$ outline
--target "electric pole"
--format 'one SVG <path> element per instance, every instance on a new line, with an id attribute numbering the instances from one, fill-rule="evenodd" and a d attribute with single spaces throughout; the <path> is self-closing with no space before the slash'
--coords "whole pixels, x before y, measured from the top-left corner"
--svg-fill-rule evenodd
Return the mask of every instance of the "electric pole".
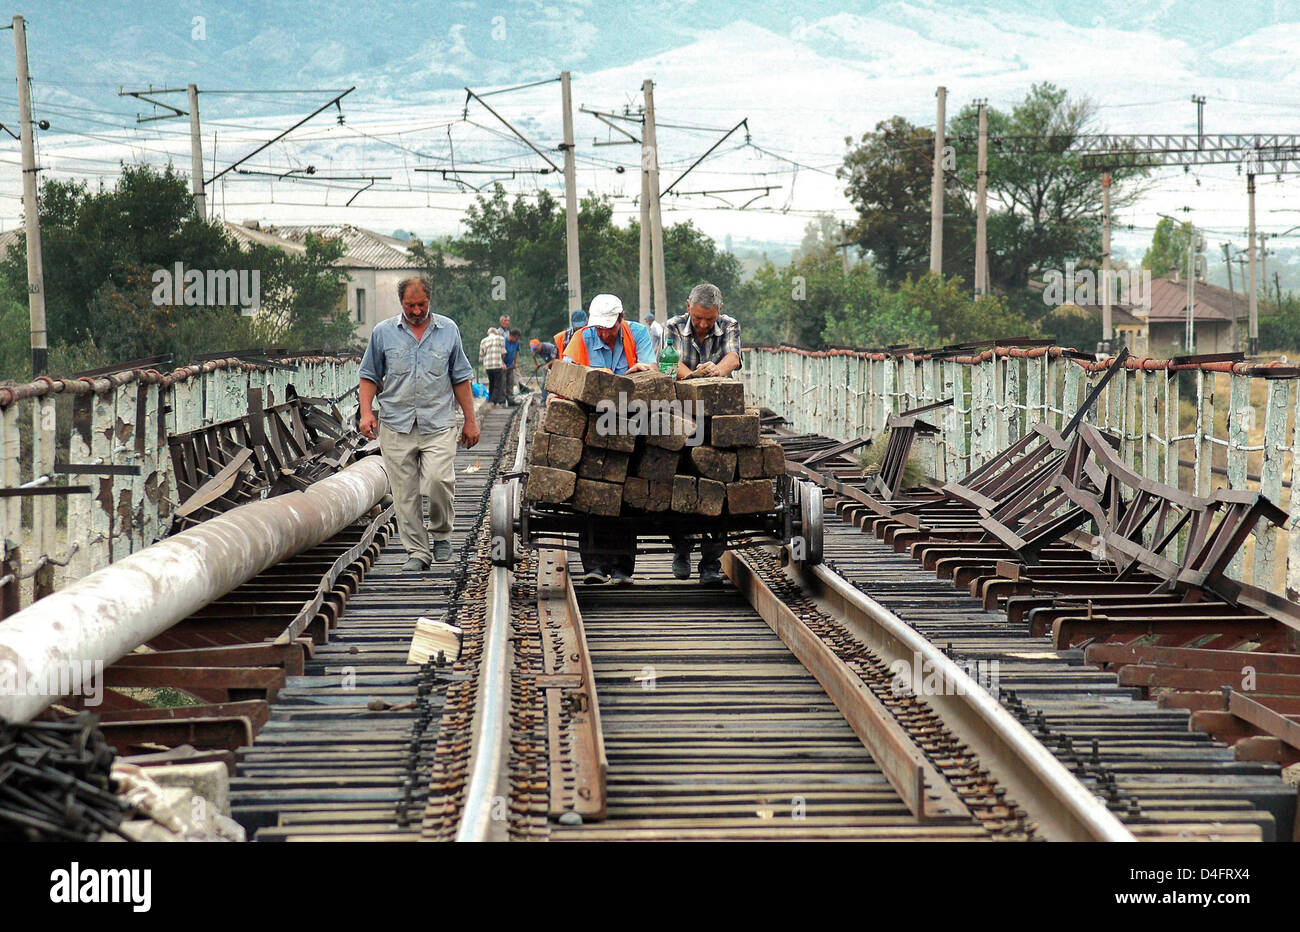
<path id="1" fill-rule="evenodd" d="M 1197 107 L 1197 126 L 1198 150 L 1203 148 L 1204 136 L 1204 129 L 1203 114 L 1206 101 L 1206 97 L 1202 95 L 1192 95 L 1191 100 Z"/>
<path id="2" fill-rule="evenodd" d="M 44 375 L 48 368 L 48 355 L 45 298 L 43 286 L 43 267 L 39 218 L 37 172 L 34 150 L 34 124 L 32 114 L 24 17 L 15 14 L 12 21 L 15 37 L 24 208 L 26 239 L 30 326 L 33 378 Z"/>
<path id="3" fill-rule="evenodd" d="M 566 209 L 566 230 L 568 285 L 568 304 L 566 314 L 583 306 L 581 283 L 578 224 L 578 200 L 576 188 L 576 173 L 571 96 L 570 72 L 564 71 L 561 75 L 563 115 L 563 142 Z"/>
<path id="4" fill-rule="evenodd" d="M 643 142 L 641 180 L 640 215 L 639 312 L 642 317 L 652 309 L 651 288 L 651 242 L 650 201 L 651 197 L 648 171 L 645 167 L 647 154 Z"/>
<path id="5" fill-rule="evenodd" d="M 941 86 L 936 89 L 937 111 L 934 144 L 931 214 L 931 240 L 930 271 L 942 275 L 942 251 L 944 188 L 944 171 L 943 167 L 946 129 L 945 107 L 946 99 L 946 88 Z"/>
<path id="6" fill-rule="evenodd" d="M 200 123 L 198 107 L 198 90 L 196 84 L 190 83 L 188 87 L 189 113 L 191 140 L 192 168 L 192 184 L 195 207 L 201 219 L 207 220 L 205 190 L 204 185 Z"/>
<path id="7" fill-rule="evenodd" d="M 1113 336 L 1113 328 L 1110 285 L 1111 255 L 1110 193 L 1111 183 L 1111 174 L 1107 171 L 1102 174 L 1103 223 L 1102 230 L 1103 243 L 1101 288 L 1102 292 L 1102 336 L 1105 352 L 1110 353 Z"/>
<path id="8" fill-rule="evenodd" d="M 1204 238 L 1194 225 L 1189 223 L 1189 234 L 1187 254 L 1187 297 L 1185 350 L 1188 355 L 1195 354 L 1194 310 L 1196 277 L 1203 257 Z"/>
<path id="9" fill-rule="evenodd" d="M 1248 304 L 1249 324 L 1249 355 L 1258 354 L 1258 317 L 1257 294 L 1258 288 L 1256 258 L 1255 199 L 1256 186 L 1254 173 L 1247 173 L 1248 192 L 1248 241 L 1249 281 Z"/>
<path id="10" fill-rule="evenodd" d="M 1231 328 L 1231 337 L 1232 347 L 1235 352 L 1238 348 L 1238 317 L 1235 307 L 1235 292 L 1233 284 L 1232 261 L 1230 254 L 1230 244 L 1225 241 L 1222 245 L 1225 258 L 1225 264 L 1227 269 L 1228 285 L 1230 296 Z"/>
<path id="11" fill-rule="evenodd" d="M 841 232 L 841 242 L 840 246 L 842 251 L 842 266 L 843 274 L 846 278 L 849 273 L 849 258 L 848 253 L 849 243 L 847 235 L 847 226 L 845 221 L 840 220 Z"/>
<path id="12" fill-rule="evenodd" d="M 982 99 L 976 102 L 978 107 L 978 150 L 977 173 L 977 214 L 975 264 L 975 293 L 977 297 L 988 293 L 987 242 L 987 101 Z"/>
<path id="13" fill-rule="evenodd" d="M 15 15 L 12 20 L 15 37 L 17 82 L 26 241 L 33 378 L 45 375 L 48 369 L 48 349 L 39 212 L 37 173 L 34 149 L 34 123 L 31 104 L 25 22 L 21 15 Z M 47 475 L 53 471 L 56 454 L 54 406 L 49 400 L 31 407 L 32 462 L 34 476 Z M 54 498 L 47 496 L 34 502 L 32 514 L 34 552 L 39 555 L 52 554 L 56 541 L 56 514 Z M 33 599 L 39 599 L 54 591 L 54 565 L 47 563 L 36 571 L 33 580 Z"/>
<path id="14" fill-rule="evenodd" d="M 666 278 L 664 258 L 655 118 L 653 98 L 653 82 L 648 79 L 643 82 L 643 93 L 645 104 L 645 117 L 643 165 L 647 172 L 650 195 L 651 244 L 654 290 L 653 300 L 656 319 L 662 322 L 667 321 Z"/>
<path id="15" fill-rule="evenodd" d="M 1267 257 L 1268 253 L 1267 242 L 1268 234 L 1262 231 L 1259 235 L 1259 250 L 1261 265 L 1261 278 L 1264 282 L 1265 292 L 1267 289 L 1268 274 L 1267 267 Z"/>

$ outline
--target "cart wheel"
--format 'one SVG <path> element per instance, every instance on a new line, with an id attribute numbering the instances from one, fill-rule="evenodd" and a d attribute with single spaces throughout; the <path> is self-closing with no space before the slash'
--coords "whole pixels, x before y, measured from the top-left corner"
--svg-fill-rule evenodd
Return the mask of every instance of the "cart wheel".
<path id="1" fill-rule="evenodd" d="M 494 565 L 511 567 L 515 561 L 515 546 L 513 525 L 514 497 L 510 483 L 499 483 L 492 488 L 490 504 L 491 561 Z"/>
<path id="2" fill-rule="evenodd" d="M 790 542 L 795 534 L 795 514 L 796 504 L 792 487 L 788 476 L 784 475 L 778 478 L 777 495 L 781 521 L 781 541 Z"/>
<path id="3" fill-rule="evenodd" d="M 821 564 L 823 557 L 823 489 L 809 481 L 800 481 L 798 498 L 800 510 L 801 535 L 803 539 L 803 562 L 810 564 Z"/>

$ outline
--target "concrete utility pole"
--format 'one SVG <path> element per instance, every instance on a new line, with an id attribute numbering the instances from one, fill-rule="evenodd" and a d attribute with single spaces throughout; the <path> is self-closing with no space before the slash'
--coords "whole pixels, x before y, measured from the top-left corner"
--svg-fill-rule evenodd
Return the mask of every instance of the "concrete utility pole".
<path id="1" fill-rule="evenodd" d="M 1260 275 L 1266 290 L 1268 281 L 1267 260 L 1268 251 L 1267 244 L 1268 233 L 1261 232 L 1259 235 L 1259 251 L 1261 266 Z"/>
<path id="2" fill-rule="evenodd" d="M 946 100 L 946 88 L 941 86 L 936 89 L 937 111 L 934 145 L 931 214 L 931 240 L 930 271 L 942 275 L 942 248 L 944 192 L 944 177 L 943 162 L 946 128 L 945 106 Z"/>
<path id="3" fill-rule="evenodd" d="M 33 377 L 44 375 L 48 370 L 48 349 L 36 162 L 34 150 L 34 123 L 31 104 L 25 22 L 21 15 L 15 15 L 12 20 L 15 37 L 17 82 L 26 241 L 31 345 Z M 33 471 L 36 477 L 52 474 L 55 463 L 55 408 L 50 401 L 32 405 L 32 454 Z M 38 558 L 53 553 L 56 542 L 56 514 L 54 497 L 46 496 L 33 504 L 33 549 Z M 33 599 L 38 600 L 54 591 L 54 565 L 48 563 L 36 571 L 33 580 Z M 8 548 L 0 543 L 0 553 Z"/>
<path id="4" fill-rule="evenodd" d="M 561 76 L 563 113 L 565 194 L 566 200 L 566 234 L 568 277 L 568 305 L 566 313 L 583 306 L 580 264 L 578 224 L 578 199 L 576 187 L 576 173 L 571 96 L 570 72 L 564 71 Z"/>
<path id="5" fill-rule="evenodd" d="M 198 105 L 198 88 L 192 82 L 188 87 L 189 112 L 192 158 L 192 185 L 194 202 L 200 218 L 207 220 L 205 190 L 204 186 L 200 124 Z"/>
<path id="6" fill-rule="evenodd" d="M 1196 266 L 1196 246 L 1197 232 L 1194 225 L 1190 225 L 1187 252 L 1187 297 L 1186 318 L 1185 351 L 1188 355 L 1194 354 L 1194 313 Z"/>
<path id="7" fill-rule="evenodd" d="M 1230 244 L 1226 242 L 1221 244 L 1224 254 L 1228 280 L 1228 288 L 1230 295 L 1231 333 L 1231 341 L 1234 352 L 1238 349 L 1238 317 L 1235 307 L 1235 292 L 1233 284 L 1232 261 L 1230 254 Z"/>
<path id="8" fill-rule="evenodd" d="M 1102 293 L 1102 339 L 1106 353 L 1110 352 L 1113 339 L 1113 328 L 1110 285 L 1111 257 L 1110 191 L 1111 185 L 1111 174 L 1103 171 L 1102 180 L 1103 219 L 1102 233 L 1103 241 L 1101 289 Z"/>
<path id="9" fill-rule="evenodd" d="M 652 306 L 651 273 L 651 242 L 650 203 L 651 197 L 648 171 L 643 167 L 641 171 L 640 226 L 639 314 L 643 316 L 651 311 Z M 645 150 L 643 145 L 643 166 L 645 157 Z M 660 320 L 661 324 L 667 323 Z"/>
<path id="10" fill-rule="evenodd" d="M 30 325 L 33 377 L 44 375 L 48 368 L 48 352 L 40 225 L 39 220 L 37 171 L 34 150 L 34 124 L 32 114 L 24 17 L 15 14 L 12 21 L 15 37 L 24 210 L 25 221 Z"/>
<path id="11" fill-rule="evenodd" d="M 1257 294 L 1258 288 L 1256 258 L 1255 199 L 1255 173 L 1247 173 L 1248 190 L 1248 246 L 1249 276 L 1248 308 L 1249 320 L 1249 340 L 1248 349 L 1250 356 L 1258 353 L 1258 317 Z"/>
<path id="12" fill-rule="evenodd" d="M 643 82 L 643 92 L 645 103 L 645 120 L 643 158 L 643 167 L 647 172 L 650 192 L 651 246 L 653 266 L 654 293 L 653 297 L 656 319 L 662 323 L 667 321 L 666 274 L 664 264 L 663 237 L 660 204 L 660 191 L 652 81 L 648 79 Z"/>
<path id="13" fill-rule="evenodd" d="M 975 293 L 977 297 L 988 293 L 987 242 L 987 102 L 981 99 L 978 103 L 978 131 L 976 252 L 975 259 Z"/>
<path id="14" fill-rule="evenodd" d="M 840 246 L 842 253 L 842 268 L 843 274 L 846 278 L 849 273 L 849 257 L 848 255 L 849 243 L 847 235 L 847 225 L 845 221 L 840 220 L 841 232 L 841 242 Z"/>

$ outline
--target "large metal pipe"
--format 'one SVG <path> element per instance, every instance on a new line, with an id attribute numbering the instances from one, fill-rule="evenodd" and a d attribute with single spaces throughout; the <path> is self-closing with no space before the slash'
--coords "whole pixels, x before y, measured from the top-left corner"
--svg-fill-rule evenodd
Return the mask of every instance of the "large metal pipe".
<path id="1" fill-rule="evenodd" d="M 99 662 L 110 664 L 268 568 L 332 537 L 374 507 L 389 490 L 381 457 L 369 456 L 307 489 L 245 504 L 116 562 L 39 601 L 0 624 L 0 716 L 12 721 L 28 721 L 60 697 L 31 694 L 24 684 L 59 682 L 60 672 Z"/>

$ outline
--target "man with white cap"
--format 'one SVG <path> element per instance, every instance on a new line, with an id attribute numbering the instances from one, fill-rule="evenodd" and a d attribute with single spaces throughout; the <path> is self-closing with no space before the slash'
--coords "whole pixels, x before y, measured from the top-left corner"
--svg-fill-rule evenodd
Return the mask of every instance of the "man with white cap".
<path id="1" fill-rule="evenodd" d="M 595 368 L 607 369 L 617 375 L 657 368 L 657 357 L 650 332 L 644 325 L 624 320 L 623 307 L 619 298 L 610 294 L 599 294 L 592 299 L 588 313 L 588 326 L 574 333 L 567 343 L 564 351 L 565 359 Z"/>
<path id="2" fill-rule="evenodd" d="M 564 358 L 570 362 L 608 370 L 618 375 L 657 368 L 657 357 L 649 330 L 641 324 L 624 321 L 621 301 L 615 295 L 599 294 L 592 299 L 588 313 L 588 326 L 574 333 L 565 346 Z M 635 568 L 636 535 L 619 529 L 593 528 L 590 534 L 584 533 L 579 542 L 579 550 L 584 570 L 584 581 L 590 584 L 604 583 L 611 580 L 620 585 L 630 585 Z"/>

